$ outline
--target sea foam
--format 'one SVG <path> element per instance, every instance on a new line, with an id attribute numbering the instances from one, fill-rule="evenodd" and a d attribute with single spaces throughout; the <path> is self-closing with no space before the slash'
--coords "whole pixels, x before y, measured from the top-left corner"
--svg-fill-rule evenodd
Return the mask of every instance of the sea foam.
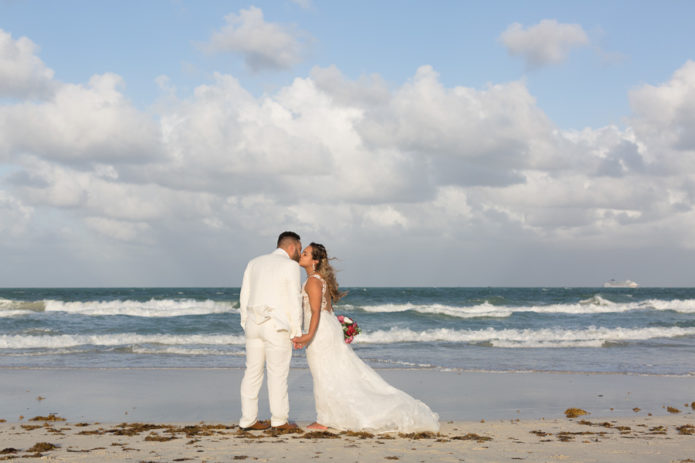
<path id="1" fill-rule="evenodd" d="M 515 347 L 529 348 L 550 347 L 602 347 L 610 343 L 637 341 L 660 338 L 670 338 L 695 335 L 695 328 L 681 328 L 677 327 L 661 328 L 654 327 L 637 329 L 593 327 L 577 330 L 553 329 L 506 329 L 498 330 L 490 328 L 481 330 L 454 330 L 446 328 L 421 331 L 406 329 L 379 330 L 371 332 L 363 333 L 355 338 L 356 343 L 377 344 L 444 342 L 458 343 L 481 344 L 496 347 L 510 348 Z"/>
<path id="2" fill-rule="evenodd" d="M 573 303 L 521 306 L 494 305 L 487 302 L 480 304 L 468 306 L 458 306 L 438 304 L 386 304 L 358 306 L 345 304 L 337 306 L 335 310 L 360 310 L 372 313 L 394 313 L 411 311 L 424 314 L 443 315 L 460 318 L 481 318 L 485 317 L 498 318 L 505 318 L 517 313 L 529 312 L 543 314 L 571 314 L 580 315 L 585 314 L 618 313 L 639 310 L 673 311 L 681 313 L 695 313 L 695 300 L 658 300 L 654 299 L 638 302 L 613 302 L 597 295 L 590 298 Z"/>
<path id="3" fill-rule="evenodd" d="M 59 335 L 45 336 L 23 335 L 0 335 L 0 349 L 25 349 L 48 348 L 52 349 L 73 347 L 89 345 L 100 346 L 118 346 L 151 344 L 174 345 L 245 345 L 245 338 L 241 335 L 186 335 L 156 334 L 144 335 L 132 333 L 118 333 L 102 335 Z"/>
<path id="4" fill-rule="evenodd" d="M 49 299 L 40 301 L 16 301 L 5 299 L 0 299 L 0 317 L 7 317 L 28 314 L 32 312 L 61 312 L 91 316 L 108 316 L 123 315 L 139 317 L 171 317 L 214 314 L 231 312 L 238 313 L 238 305 L 228 301 L 200 300 L 192 299 L 151 299 L 147 301 L 127 300 L 69 302 Z"/>
<path id="5" fill-rule="evenodd" d="M 395 313 L 411 311 L 427 315 L 441 315 L 459 318 L 505 318 L 517 313 L 529 312 L 543 314 L 584 314 L 617 313 L 639 310 L 674 311 L 680 313 L 695 313 L 695 299 L 673 300 L 652 299 L 636 302 L 613 302 L 597 294 L 590 298 L 574 303 L 539 305 L 496 305 L 486 302 L 475 305 L 416 304 L 409 303 L 364 305 L 339 304 L 335 310 L 360 311 L 375 313 Z M 146 301 L 128 300 L 89 301 L 69 302 L 51 299 L 36 301 L 21 301 L 0 298 L 0 317 L 15 317 L 40 312 L 62 312 L 90 316 L 115 316 L 120 315 L 149 318 L 189 316 L 222 313 L 238 314 L 238 301 L 197 300 L 188 298 L 176 299 L 151 299 Z"/>

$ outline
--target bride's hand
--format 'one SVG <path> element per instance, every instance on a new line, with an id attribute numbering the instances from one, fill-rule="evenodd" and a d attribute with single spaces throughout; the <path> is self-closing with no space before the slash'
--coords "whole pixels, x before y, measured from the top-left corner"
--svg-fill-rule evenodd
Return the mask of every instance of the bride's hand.
<path id="1" fill-rule="evenodd" d="M 291 339 L 291 340 L 295 349 L 301 349 L 305 346 L 306 342 L 305 338 L 307 337 L 305 336 L 300 336 L 296 337 Z"/>

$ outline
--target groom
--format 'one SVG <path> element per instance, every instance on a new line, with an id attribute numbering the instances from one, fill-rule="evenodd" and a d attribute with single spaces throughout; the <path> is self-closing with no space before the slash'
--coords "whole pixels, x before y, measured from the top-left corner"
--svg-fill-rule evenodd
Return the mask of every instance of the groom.
<path id="1" fill-rule="evenodd" d="M 242 415 L 239 425 L 243 430 L 262 430 L 272 426 L 279 429 L 297 428 L 295 424 L 288 422 L 289 408 L 287 381 L 292 353 L 292 338 L 301 335 L 302 314 L 300 272 L 298 262 L 301 250 L 300 235 L 287 230 L 279 235 L 276 250 L 269 254 L 257 257 L 249 262 L 244 273 L 240 294 L 241 325 L 245 332 L 246 340 L 246 370 L 240 386 Z M 268 389 L 271 418 L 270 424 L 257 420 L 258 408 L 258 397 L 266 366 L 268 374 Z"/>

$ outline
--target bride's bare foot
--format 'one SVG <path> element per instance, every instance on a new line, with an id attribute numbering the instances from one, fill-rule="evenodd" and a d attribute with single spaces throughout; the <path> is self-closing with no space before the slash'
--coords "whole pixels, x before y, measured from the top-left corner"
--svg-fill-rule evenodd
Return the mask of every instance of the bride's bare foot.
<path id="1" fill-rule="evenodd" d="M 329 429 L 327 427 L 316 422 L 315 422 L 306 427 L 308 428 L 307 429 L 321 430 L 325 430 Z"/>

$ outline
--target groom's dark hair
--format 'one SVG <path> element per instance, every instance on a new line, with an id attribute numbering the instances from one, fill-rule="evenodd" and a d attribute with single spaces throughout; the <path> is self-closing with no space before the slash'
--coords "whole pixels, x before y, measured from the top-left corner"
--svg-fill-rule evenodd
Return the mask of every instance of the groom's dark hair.
<path id="1" fill-rule="evenodd" d="M 297 233 L 290 231 L 283 231 L 279 236 L 277 242 L 277 246 L 278 248 L 285 245 L 290 241 L 296 242 L 300 242 L 301 238 Z"/>

